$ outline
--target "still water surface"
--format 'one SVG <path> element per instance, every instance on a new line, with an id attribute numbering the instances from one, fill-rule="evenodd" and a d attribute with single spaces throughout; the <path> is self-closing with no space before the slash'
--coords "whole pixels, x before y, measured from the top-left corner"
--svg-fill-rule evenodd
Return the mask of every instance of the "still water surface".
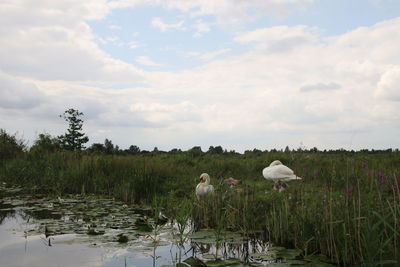
<path id="1" fill-rule="evenodd" d="M 25 231 L 27 226 L 26 222 L 19 213 L 12 216 L 5 218 L 0 226 L 0 266 L 5 267 L 12 267 L 31 266 L 29 267 L 54 266 L 66 267 L 73 266 L 113 267 L 126 266 L 160 266 L 166 264 L 173 264 L 172 255 L 177 254 L 177 247 L 173 245 L 155 247 L 146 251 L 135 252 L 130 250 L 128 245 L 108 244 L 98 244 L 89 241 L 89 236 L 86 241 L 84 235 L 70 234 L 58 235 L 46 237 L 45 234 L 33 235 L 26 235 Z M 153 252 L 154 248 L 157 256 L 156 262 L 153 258 Z"/>
<path id="2" fill-rule="evenodd" d="M 210 235 L 194 239 L 188 238 L 183 245 L 178 246 L 176 240 L 176 226 L 169 222 L 164 225 L 158 226 L 145 214 L 149 211 L 128 207 L 122 203 L 107 199 L 83 198 L 79 196 L 71 196 L 65 199 L 52 199 L 45 197 L 11 194 L 0 194 L 0 267 L 19 267 L 24 266 L 35 267 L 44 266 L 49 267 L 54 266 L 67 267 L 72 266 L 105 267 L 121 267 L 174 266 L 188 258 L 195 257 L 204 261 L 210 260 L 216 255 L 222 259 L 235 258 L 237 263 L 229 266 L 251 266 L 243 264 L 246 262 L 252 266 L 264 266 L 269 262 L 251 261 L 248 253 L 266 250 L 266 245 L 255 240 L 245 241 L 238 235 L 231 235 L 231 243 L 225 241 L 217 251 Z M 127 240 L 120 242 L 122 234 Z M 157 226 L 157 235 L 153 230 Z"/>

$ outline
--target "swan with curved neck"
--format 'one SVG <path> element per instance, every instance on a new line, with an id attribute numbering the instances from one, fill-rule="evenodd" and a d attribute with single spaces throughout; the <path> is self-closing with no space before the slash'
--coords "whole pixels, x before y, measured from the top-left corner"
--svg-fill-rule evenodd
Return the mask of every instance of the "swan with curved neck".
<path id="1" fill-rule="evenodd" d="M 211 193 L 215 190 L 214 189 L 213 185 L 210 184 L 210 176 L 206 173 L 202 173 L 200 176 L 199 180 L 199 184 L 196 186 L 196 190 L 195 191 L 197 199 L 199 199 L 209 193 Z"/>
<path id="2" fill-rule="evenodd" d="M 275 160 L 267 167 L 263 169 L 262 173 L 265 179 L 270 180 L 275 182 L 274 189 L 275 190 L 280 192 L 286 189 L 288 187 L 287 186 L 286 182 L 294 180 L 301 180 L 302 178 L 294 174 L 293 170 L 282 164 L 279 160 Z"/>

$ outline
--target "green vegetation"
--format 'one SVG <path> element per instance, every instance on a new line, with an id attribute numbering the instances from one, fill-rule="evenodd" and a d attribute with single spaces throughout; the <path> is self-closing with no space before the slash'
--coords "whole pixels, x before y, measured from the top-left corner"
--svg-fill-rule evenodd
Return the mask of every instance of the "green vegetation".
<path id="1" fill-rule="evenodd" d="M 1 161 L 12 158 L 16 157 L 18 155 L 22 154 L 26 147 L 23 141 L 18 139 L 16 135 L 12 135 L 8 134 L 5 130 L 1 129 L 0 130 L 0 159 Z"/>
<path id="2" fill-rule="evenodd" d="M 84 148 L 84 144 L 88 142 L 89 138 L 82 133 L 83 121 L 81 118 L 84 114 L 72 108 L 70 108 L 63 113 L 63 114 L 59 116 L 69 123 L 69 127 L 64 135 L 59 136 L 58 138 L 60 141 L 62 147 L 66 150 L 70 150 L 74 151 L 76 150 L 80 150 Z"/>
<path id="3" fill-rule="evenodd" d="M 36 142 L 34 146 L 44 149 L 48 153 L 36 153 L 37 148 L 26 151 L 22 142 L 2 130 L 0 137 L 0 183 L 23 185 L 33 192 L 40 192 L 57 196 L 73 193 L 85 194 L 90 193 L 112 197 L 130 203 L 153 204 L 167 216 L 177 220 L 181 242 L 185 237 L 187 219 L 191 218 L 196 229 L 213 228 L 217 243 L 226 238 L 227 232 L 236 232 L 248 237 L 256 236 L 301 252 L 301 257 L 306 259 L 321 254 L 327 256 L 329 261 L 340 265 L 381 266 L 385 265 L 394 266 L 400 261 L 400 229 L 399 224 L 400 204 L 399 171 L 400 153 L 396 151 L 361 151 L 357 152 L 339 151 L 322 152 L 317 150 L 305 151 L 265 151 L 255 150 L 240 154 L 213 147 L 212 153 L 204 152 L 198 146 L 186 151 L 174 150 L 167 153 L 157 150 L 146 153 L 132 146 L 132 153 L 113 148 L 114 152 L 94 151 L 68 151 L 60 149 L 45 149 L 50 142 Z M 272 182 L 266 181 L 260 173 L 274 159 L 279 159 L 305 180 L 291 182 L 288 189 L 280 194 L 272 190 Z M 210 174 L 212 183 L 216 188 L 216 193 L 200 201 L 195 200 L 194 191 L 199 175 L 204 172 Z M 223 178 L 232 177 L 243 180 L 241 193 L 223 185 Z"/>

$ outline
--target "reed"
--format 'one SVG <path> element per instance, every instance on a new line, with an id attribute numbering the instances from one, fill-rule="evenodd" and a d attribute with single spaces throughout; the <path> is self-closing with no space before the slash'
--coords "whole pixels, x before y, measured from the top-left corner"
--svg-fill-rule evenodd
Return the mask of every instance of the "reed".
<path id="1" fill-rule="evenodd" d="M 399 217 L 400 211 L 399 168 L 400 152 L 374 154 L 360 153 L 305 153 L 262 152 L 241 154 L 202 154 L 196 156 L 188 153 L 168 154 L 143 154 L 124 156 L 63 152 L 39 153 L 21 152 L 0 162 L 0 182 L 24 185 L 32 191 L 62 196 L 68 193 L 82 194 L 91 193 L 105 195 L 133 203 L 150 204 L 157 198 L 157 208 L 163 210 L 171 219 L 175 219 L 183 242 L 190 221 L 194 223 L 196 229 L 213 228 L 221 241 L 226 231 L 237 231 L 248 237 L 256 234 L 275 243 L 291 248 L 303 249 L 303 256 L 321 253 L 328 256 L 332 262 L 344 266 L 352 265 L 369 266 L 396 266 L 400 261 L 399 248 L 400 242 Z M 299 176 L 304 177 L 303 181 L 290 183 L 288 190 L 281 193 L 272 191 L 272 183 L 263 179 L 260 171 L 274 159 L 279 159 L 292 168 Z M 194 191 L 198 176 L 205 171 L 211 175 L 216 193 L 200 201 L 195 200 Z M 222 184 L 223 179 L 230 176 L 241 179 L 243 192 L 238 193 Z"/>

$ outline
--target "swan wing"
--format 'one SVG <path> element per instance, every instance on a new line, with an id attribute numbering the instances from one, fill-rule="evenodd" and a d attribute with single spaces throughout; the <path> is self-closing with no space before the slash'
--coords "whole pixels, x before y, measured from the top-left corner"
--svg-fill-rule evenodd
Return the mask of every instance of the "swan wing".
<path id="1" fill-rule="evenodd" d="M 213 185 L 209 185 L 205 188 L 205 192 L 207 193 L 211 193 L 214 192 L 214 188 Z"/>
<path id="2" fill-rule="evenodd" d="M 284 165 L 274 165 L 276 166 L 266 167 L 263 171 L 263 175 L 266 179 L 273 180 L 284 180 L 285 178 L 289 178 L 289 180 L 292 180 L 292 178 L 296 177 L 296 176 L 292 170 L 286 166 Z"/>

